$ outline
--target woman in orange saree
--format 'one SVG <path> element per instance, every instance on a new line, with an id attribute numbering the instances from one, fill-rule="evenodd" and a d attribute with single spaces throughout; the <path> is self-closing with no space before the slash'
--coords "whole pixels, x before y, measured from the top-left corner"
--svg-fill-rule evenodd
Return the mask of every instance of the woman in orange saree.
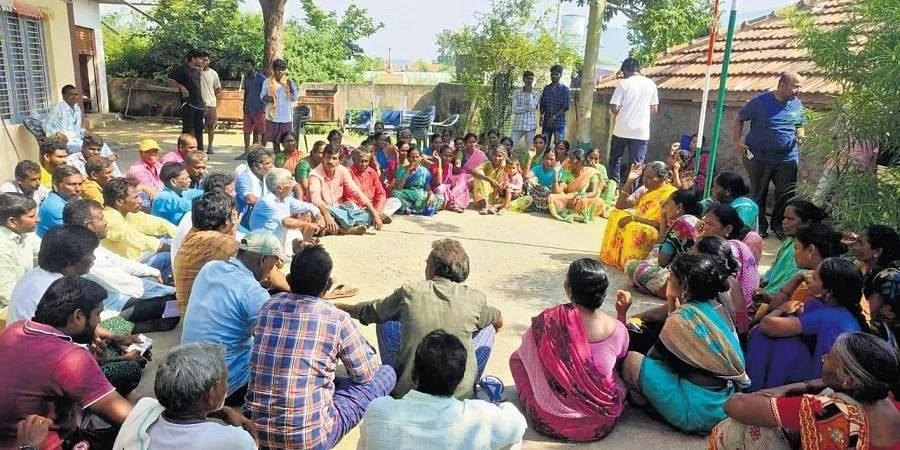
<path id="1" fill-rule="evenodd" d="M 626 182 L 619 192 L 615 207 L 608 220 L 601 247 L 600 258 L 604 264 L 622 269 L 626 261 L 637 259 L 645 259 L 654 245 L 659 241 L 659 225 L 662 218 L 663 206 L 673 192 L 677 190 L 668 180 L 668 169 L 665 163 L 658 160 L 650 163 L 633 165 Z M 642 178 L 642 186 L 629 195 L 638 178 Z"/>

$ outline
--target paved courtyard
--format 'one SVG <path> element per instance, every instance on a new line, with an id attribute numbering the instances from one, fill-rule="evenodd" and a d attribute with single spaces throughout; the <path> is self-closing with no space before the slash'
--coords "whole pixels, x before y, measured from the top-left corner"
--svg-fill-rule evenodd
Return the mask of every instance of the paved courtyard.
<path id="1" fill-rule="evenodd" d="M 499 334 L 485 373 L 500 377 L 506 385 L 509 399 L 517 402 L 514 385 L 508 366 L 509 355 L 519 346 L 522 334 L 530 324 L 530 319 L 545 308 L 566 301 L 562 286 L 566 268 L 571 261 L 584 257 L 597 257 L 605 221 L 589 225 L 565 224 L 545 215 L 509 214 L 498 216 L 482 216 L 469 211 L 463 214 L 442 212 L 433 217 L 399 217 L 381 231 L 362 236 L 328 237 L 322 242 L 335 260 L 334 276 L 337 282 L 360 288 L 359 294 L 348 302 L 364 301 L 386 296 L 403 283 L 422 279 L 431 241 L 449 236 L 462 242 L 471 259 L 471 275 L 466 283 L 485 292 L 490 304 L 503 311 L 505 325 Z M 630 406 L 612 434 L 600 442 L 581 444 L 563 443 L 551 440 L 529 430 L 525 436 L 525 449 L 600 448 L 650 449 L 671 448 L 705 448 L 705 439 L 680 433 L 665 424 L 651 419 L 641 410 Z M 120 163 L 123 170 L 136 158 L 136 143 L 143 137 L 155 138 L 165 150 L 173 147 L 181 125 L 139 121 L 118 121 L 98 131 L 120 152 Z M 232 128 L 216 138 L 216 154 L 211 157 L 210 171 L 233 170 L 237 163 L 232 159 L 242 151 L 242 138 L 237 128 Z M 132 400 L 152 394 L 156 366 L 168 348 L 179 343 L 181 331 L 180 327 L 170 332 L 153 334 L 156 360 L 147 367 L 140 387 L 131 395 Z M 663 302 L 636 294 L 633 310 L 637 312 Z M 610 294 L 628 285 L 622 272 L 612 270 Z M 358 434 L 355 430 L 336 447 L 342 449 L 355 449 Z M 372 342 L 376 342 L 374 326 L 362 327 L 364 335 Z M 602 307 L 607 313 L 614 314 L 614 296 Z M 769 263 L 776 243 L 770 241 L 764 262 Z M 349 137 L 344 141 L 354 144 L 360 141 L 359 137 Z M 309 136 L 310 145 L 322 136 Z"/>

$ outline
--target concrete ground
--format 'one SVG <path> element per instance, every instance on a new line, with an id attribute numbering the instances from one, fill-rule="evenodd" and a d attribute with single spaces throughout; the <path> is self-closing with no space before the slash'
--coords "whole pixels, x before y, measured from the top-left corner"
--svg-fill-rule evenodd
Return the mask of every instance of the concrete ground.
<path id="1" fill-rule="evenodd" d="M 505 325 L 499 334 L 485 373 L 500 377 L 506 385 L 509 399 L 517 403 L 514 384 L 508 366 L 509 355 L 520 345 L 522 335 L 529 325 L 531 318 L 547 307 L 567 301 L 562 286 L 568 264 L 579 257 L 597 258 L 605 221 L 589 225 L 561 223 L 546 215 L 528 214 L 510 214 L 484 217 L 469 211 L 462 214 L 442 212 L 433 217 L 410 216 L 398 217 L 381 231 L 361 236 L 327 237 L 322 242 L 335 260 L 334 278 L 341 283 L 359 288 L 359 294 L 346 302 L 364 301 L 386 296 L 403 283 L 423 279 L 426 258 L 432 241 L 446 237 L 462 241 L 471 261 L 471 274 L 466 284 L 486 292 L 490 304 L 503 311 Z M 530 430 L 525 435 L 524 449 L 613 448 L 637 449 L 660 448 L 705 448 L 705 438 L 683 434 L 650 417 L 638 408 L 628 407 L 614 432 L 602 441 L 584 444 L 565 443 L 546 438 Z M 173 148 L 181 125 L 139 121 L 118 121 L 98 131 L 118 150 L 123 171 L 135 160 L 137 140 L 147 137 L 155 138 L 164 149 Z M 157 365 L 171 346 L 179 344 L 181 326 L 173 331 L 153 334 L 155 359 L 146 369 L 140 386 L 131 396 L 132 400 L 153 395 L 153 382 Z M 209 165 L 212 171 L 232 170 L 237 164 L 233 159 L 242 149 L 240 130 L 233 128 L 217 136 L 214 154 Z M 628 283 L 622 272 L 612 269 L 609 301 L 601 307 L 607 313 L 614 314 L 614 289 L 627 289 Z M 661 304 L 659 300 L 636 294 L 632 311 L 637 312 Z M 339 449 L 355 449 L 358 433 L 355 429 L 338 445 Z M 362 326 L 363 333 L 370 342 L 376 342 L 374 326 Z M 348 137 L 345 141 L 355 145 L 360 137 Z M 310 136 L 310 144 L 322 136 Z M 771 242 L 768 249 L 776 249 L 776 243 Z M 767 252 L 767 262 L 773 256 Z"/>

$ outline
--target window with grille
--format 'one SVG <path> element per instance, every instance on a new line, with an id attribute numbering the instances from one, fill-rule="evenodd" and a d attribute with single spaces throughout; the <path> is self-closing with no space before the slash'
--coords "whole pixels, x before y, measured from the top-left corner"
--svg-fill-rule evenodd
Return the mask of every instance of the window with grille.
<path id="1" fill-rule="evenodd" d="M 40 20 L 10 12 L 1 12 L 0 17 L 0 118 L 18 123 L 27 117 L 46 113 L 49 109 L 50 95 L 50 86 L 45 48 L 43 26 Z"/>

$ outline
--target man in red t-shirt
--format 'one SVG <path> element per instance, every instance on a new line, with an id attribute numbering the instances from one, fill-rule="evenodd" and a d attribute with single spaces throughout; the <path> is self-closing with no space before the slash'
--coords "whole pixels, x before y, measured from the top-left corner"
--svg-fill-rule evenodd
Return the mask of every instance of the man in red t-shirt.
<path id="1" fill-rule="evenodd" d="M 372 151 L 365 141 L 356 151 L 353 159 L 353 163 L 349 169 L 352 177 L 354 181 L 370 201 L 376 210 L 381 211 L 388 219 L 403 205 L 398 198 L 387 198 L 386 192 L 377 172 L 370 164 L 372 160 Z M 358 206 L 362 207 L 366 206 L 355 201 Z M 389 224 L 390 220 L 384 222 Z"/>
<path id="2" fill-rule="evenodd" d="M 33 319 L 14 322 L 0 333 L 0 361 L 4 362 L 4 369 L 0 373 L 0 448 L 16 447 L 17 422 L 35 414 L 52 420 L 56 427 L 48 436 L 43 448 L 60 448 L 64 440 L 72 438 L 84 414 L 96 414 L 115 426 L 120 426 L 132 408 L 131 403 L 120 395 L 104 376 L 95 358 L 85 346 L 92 344 L 107 291 L 98 284 L 82 277 L 70 276 L 54 281 L 41 299 Z"/>

